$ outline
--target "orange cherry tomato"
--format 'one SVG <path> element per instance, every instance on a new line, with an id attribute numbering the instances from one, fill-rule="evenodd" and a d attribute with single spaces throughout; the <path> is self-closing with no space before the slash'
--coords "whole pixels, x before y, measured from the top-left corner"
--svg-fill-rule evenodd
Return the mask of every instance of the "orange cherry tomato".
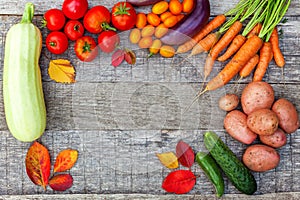
<path id="1" fill-rule="evenodd" d="M 174 56 L 175 54 L 175 49 L 171 46 L 167 45 L 163 45 L 162 47 L 161 45 L 160 51 L 160 55 L 166 58 L 170 58 Z"/>
<path id="2" fill-rule="evenodd" d="M 170 0 L 169 7 L 170 12 L 175 15 L 179 15 L 182 11 L 182 5 L 180 1 L 178 0 Z"/>
<path id="3" fill-rule="evenodd" d="M 162 47 L 162 43 L 159 39 L 155 39 L 149 49 L 150 54 L 149 57 L 153 55 L 158 53 L 160 49 L 161 45 Z"/>
<path id="4" fill-rule="evenodd" d="M 147 14 L 147 19 L 148 23 L 154 26 L 158 26 L 160 23 L 160 17 L 156 14 L 152 13 L 148 13 L 150 14 Z"/>
<path id="5" fill-rule="evenodd" d="M 171 28 L 171 27 L 175 26 L 178 21 L 178 20 L 177 16 L 173 15 L 174 16 L 171 16 L 166 19 L 165 20 L 163 23 L 167 28 Z"/>
<path id="6" fill-rule="evenodd" d="M 132 29 L 131 33 L 130 31 L 129 39 L 131 43 L 136 44 L 140 41 L 141 37 L 141 31 L 137 28 L 133 29 Z"/>
<path id="7" fill-rule="evenodd" d="M 152 11 L 154 14 L 158 14 L 158 15 L 163 13 L 168 10 L 168 6 L 169 6 L 167 1 L 161 1 L 153 5 L 152 10 Z"/>
<path id="8" fill-rule="evenodd" d="M 183 14 L 178 15 L 176 16 L 178 21 L 178 22 L 182 19 L 183 19 L 185 15 Z"/>
<path id="9" fill-rule="evenodd" d="M 154 34 L 156 38 L 160 38 L 164 36 L 168 31 L 168 29 L 162 22 L 160 25 L 156 27 L 155 32 Z"/>
<path id="10" fill-rule="evenodd" d="M 153 42 L 152 37 L 148 36 L 150 37 L 146 37 L 140 38 L 142 39 L 138 42 L 138 46 L 141 48 L 149 48 L 152 44 Z"/>
<path id="11" fill-rule="evenodd" d="M 186 13 L 190 13 L 193 9 L 195 5 L 194 4 L 194 0 L 183 0 L 182 3 L 182 11 Z"/>
<path id="12" fill-rule="evenodd" d="M 147 22 L 147 18 L 145 13 L 138 13 L 137 16 L 136 23 L 136 27 L 138 28 L 142 28 L 146 26 Z"/>
<path id="13" fill-rule="evenodd" d="M 160 15 L 160 18 L 163 23 L 164 22 L 166 18 L 171 17 L 169 16 L 173 16 L 174 15 L 170 12 L 168 11 L 163 13 Z"/>
<path id="14" fill-rule="evenodd" d="M 150 25 L 147 25 L 143 28 L 141 32 L 141 36 L 144 37 L 152 36 L 153 35 L 155 31 L 155 27 L 154 26 L 149 24 Z"/>

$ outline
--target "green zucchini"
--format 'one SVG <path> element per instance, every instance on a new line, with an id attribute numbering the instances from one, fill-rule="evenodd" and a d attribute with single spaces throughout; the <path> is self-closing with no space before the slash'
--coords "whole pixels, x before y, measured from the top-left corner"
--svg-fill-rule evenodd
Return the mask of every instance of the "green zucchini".
<path id="1" fill-rule="evenodd" d="M 218 137 L 216 133 L 210 131 L 205 133 L 204 138 L 204 143 L 206 147 L 210 152 L 210 153 L 235 187 L 241 192 L 249 195 L 254 193 L 257 189 L 257 184 L 255 178 L 249 170 L 236 156 L 222 140 Z"/>
<path id="2" fill-rule="evenodd" d="M 21 22 L 12 26 L 9 30 L 6 37 L 4 62 L 3 81 L 3 92 L 6 121 L 9 129 L 13 136 L 20 141 L 29 142 L 39 138 L 44 132 L 46 125 L 46 111 L 42 86 L 41 74 L 39 66 L 39 61 L 42 45 L 42 38 L 40 30 L 36 26 L 32 24 L 32 20 L 34 13 L 34 5 L 31 3 L 27 3 L 23 15 Z"/>
<path id="3" fill-rule="evenodd" d="M 213 184 L 216 190 L 216 193 L 217 197 L 221 197 L 224 193 L 224 179 L 223 179 L 221 171 L 216 162 L 209 153 L 199 152 L 196 154 L 196 161 L 202 169 L 206 175 Z"/>

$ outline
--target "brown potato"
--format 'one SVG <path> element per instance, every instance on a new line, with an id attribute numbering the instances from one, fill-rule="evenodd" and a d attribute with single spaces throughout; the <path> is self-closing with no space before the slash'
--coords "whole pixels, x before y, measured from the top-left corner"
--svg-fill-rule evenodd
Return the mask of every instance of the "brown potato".
<path id="1" fill-rule="evenodd" d="M 233 110 L 226 115 L 224 119 L 224 126 L 227 132 L 235 139 L 245 144 L 250 144 L 257 138 L 257 134 L 256 134 L 250 130 L 247 126 L 247 116 L 243 113 L 242 112 L 237 110 Z"/>
<path id="2" fill-rule="evenodd" d="M 260 109 L 251 113 L 247 118 L 247 126 L 255 133 L 259 135 L 272 135 L 277 130 L 278 126 L 279 120 L 276 114 L 276 113 L 269 109 Z"/>
<path id="3" fill-rule="evenodd" d="M 277 115 L 279 119 L 279 125 L 285 132 L 289 134 L 295 132 L 299 127 L 299 120 L 297 111 L 294 105 L 289 101 L 285 99 L 281 98 L 282 99 L 277 100 L 272 107 L 272 109 Z"/>
<path id="4" fill-rule="evenodd" d="M 250 170 L 258 172 L 262 172 L 270 170 L 278 166 L 278 165 L 280 161 L 280 156 L 277 151 L 273 148 L 265 145 L 259 144 L 254 144 L 256 145 L 249 146 L 244 153 L 242 159 L 244 163 Z"/>
<path id="5" fill-rule="evenodd" d="M 270 135 L 259 135 L 259 138 L 261 142 L 265 144 L 274 148 L 279 148 L 283 146 L 287 143 L 287 139 L 286 135 L 282 129 L 278 128 L 275 132 L 274 134 Z"/>
<path id="6" fill-rule="evenodd" d="M 242 108 L 245 114 L 249 115 L 252 112 L 259 109 L 266 108 L 271 108 L 272 105 L 274 101 L 274 93 L 273 89 L 268 83 L 264 82 L 250 82 L 244 89 L 241 96 L 241 102 Z"/>
<path id="7" fill-rule="evenodd" d="M 219 99 L 219 105 L 220 109 L 224 110 L 225 111 L 231 111 L 233 110 L 238 106 L 239 102 L 239 97 L 235 94 L 227 94 L 223 96 Z"/>

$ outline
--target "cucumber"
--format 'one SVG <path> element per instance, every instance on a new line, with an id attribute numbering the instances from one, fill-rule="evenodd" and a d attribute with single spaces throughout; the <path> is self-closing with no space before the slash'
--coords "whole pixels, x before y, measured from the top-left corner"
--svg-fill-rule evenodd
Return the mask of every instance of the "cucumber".
<path id="1" fill-rule="evenodd" d="M 210 152 L 210 153 L 215 160 L 235 187 L 241 192 L 249 195 L 254 193 L 257 189 L 257 185 L 256 181 L 254 177 L 250 171 L 236 156 L 222 140 L 218 137 L 216 133 L 210 131 L 205 133 L 204 138 L 204 143 L 206 147 Z"/>
<path id="2" fill-rule="evenodd" d="M 196 161 L 202 169 L 206 175 L 213 184 L 216 190 L 216 193 L 217 197 L 221 197 L 224 193 L 224 179 L 223 179 L 221 171 L 216 162 L 209 153 L 199 152 L 196 154 Z"/>

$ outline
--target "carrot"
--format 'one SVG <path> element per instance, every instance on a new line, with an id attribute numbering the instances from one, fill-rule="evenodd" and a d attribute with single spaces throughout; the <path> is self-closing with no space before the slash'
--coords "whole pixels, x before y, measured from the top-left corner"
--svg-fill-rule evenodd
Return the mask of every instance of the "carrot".
<path id="1" fill-rule="evenodd" d="M 259 57 L 258 54 L 255 54 L 246 64 L 239 72 L 240 77 L 243 78 L 249 76 L 253 69 L 255 68 L 259 61 Z"/>
<path id="2" fill-rule="evenodd" d="M 254 35 L 258 35 L 262 27 L 262 24 L 261 23 L 257 23 L 251 31 L 247 34 L 247 38 L 248 38 Z"/>
<path id="3" fill-rule="evenodd" d="M 264 43 L 261 49 L 260 50 L 260 57 L 259 62 L 254 73 L 253 80 L 254 82 L 258 81 L 262 81 L 264 75 L 267 70 L 269 64 L 272 58 L 272 46 L 270 42 L 264 42 Z"/>
<path id="4" fill-rule="evenodd" d="M 206 51 L 206 52 L 210 50 L 212 47 L 218 40 L 220 36 L 219 32 L 214 32 L 216 33 L 211 33 L 197 43 L 193 48 L 190 55 L 188 56 L 192 56 L 203 52 Z"/>
<path id="5" fill-rule="evenodd" d="M 224 14 L 222 14 L 217 16 L 213 19 L 199 32 L 190 40 L 179 46 L 177 50 L 177 53 L 184 53 L 190 50 L 201 40 L 211 32 L 215 29 L 222 25 L 225 22 L 226 18 Z"/>
<path id="6" fill-rule="evenodd" d="M 246 39 L 247 38 L 240 34 L 236 36 L 233 40 L 231 44 L 223 55 L 218 58 L 218 61 L 224 62 L 225 61 L 229 58 L 235 53 L 238 51 L 241 46 L 245 43 Z"/>
<path id="7" fill-rule="evenodd" d="M 272 49 L 275 62 L 278 65 L 276 66 L 283 67 L 285 64 L 285 60 L 283 55 L 279 47 L 279 40 L 277 28 L 275 27 L 271 35 L 270 40 L 269 40 L 272 46 Z"/>

